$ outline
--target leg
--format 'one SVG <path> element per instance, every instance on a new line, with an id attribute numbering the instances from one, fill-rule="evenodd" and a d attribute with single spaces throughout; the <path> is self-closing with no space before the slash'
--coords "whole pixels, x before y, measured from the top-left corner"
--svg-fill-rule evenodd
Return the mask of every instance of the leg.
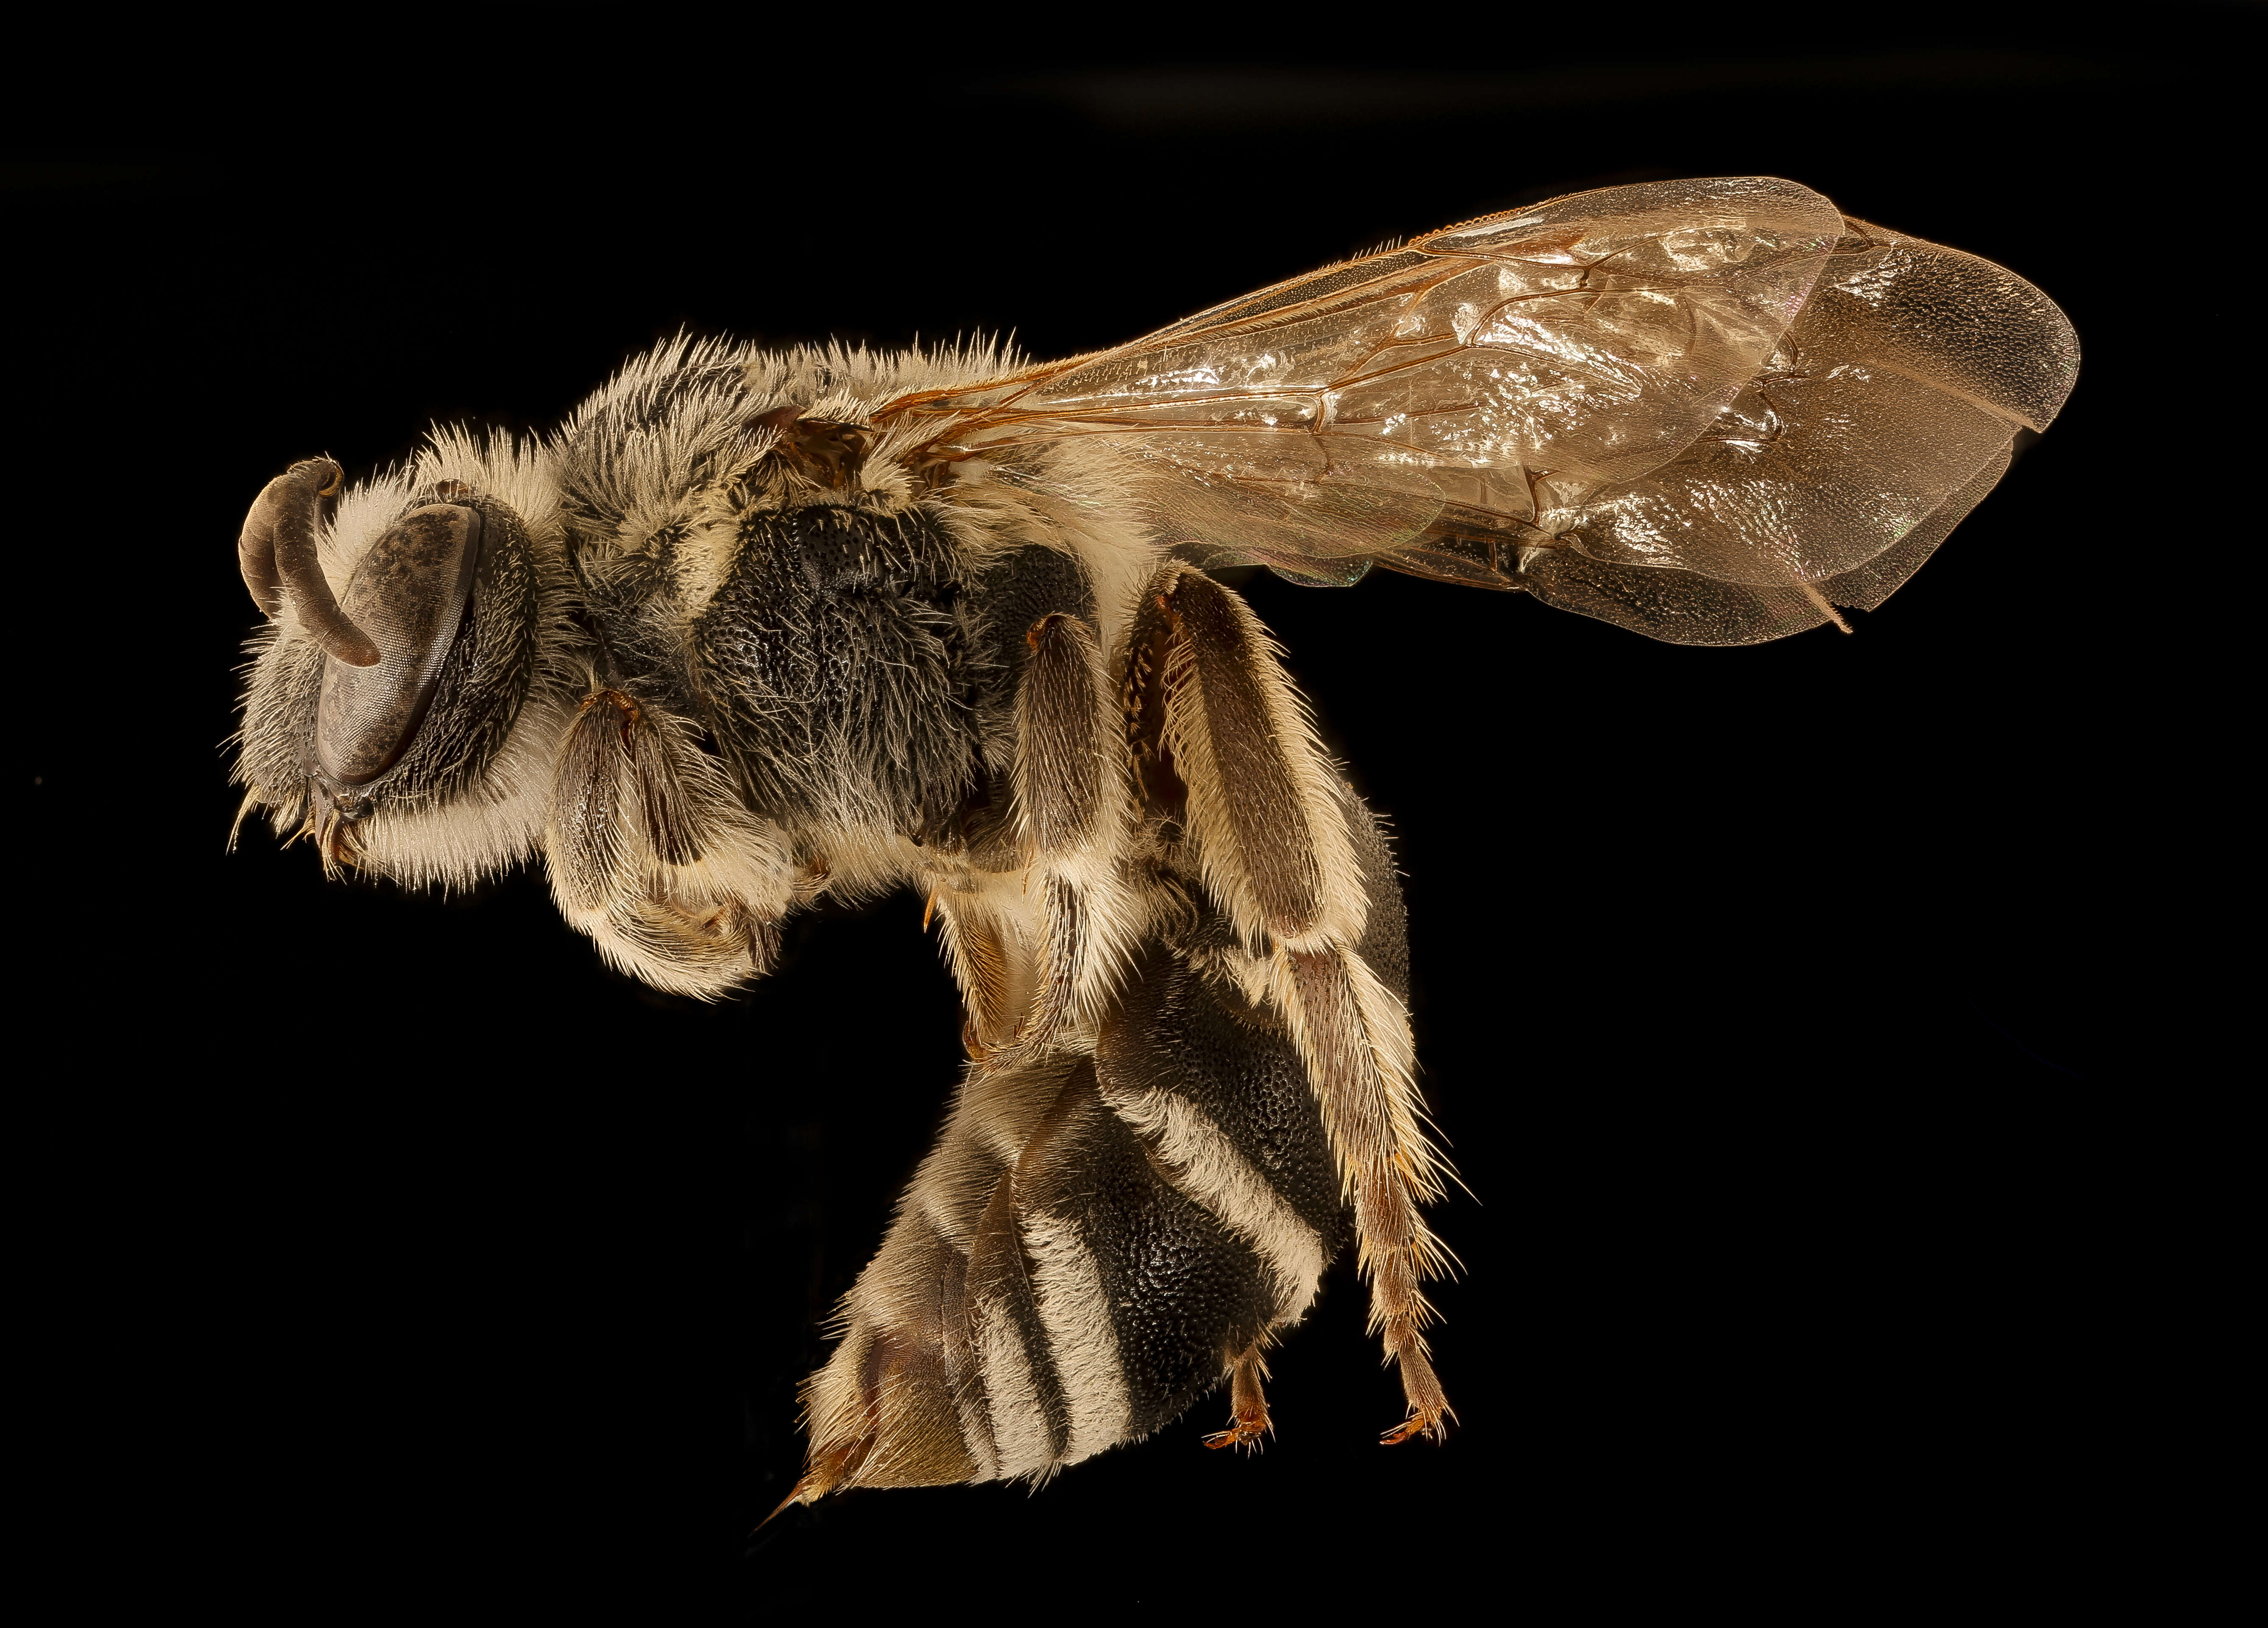
<path id="1" fill-rule="evenodd" d="M 1016 828 L 1026 871 L 1026 890 L 1039 902 L 1039 944 L 1029 1006 L 1015 1041 L 1020 1048 L 1042 1052 L 1092 1009 L 1116 959 L 1111 948 L 1135 931 L 1116 874 L 1125 823 L 1123 795 L 1113 766 L 1109 696 L 1100 652 L 1085 622 L 1057 613 L 1035 622 L 1027 637 L 1032 652 L 1018 686 L 1013 775 Z"/>
<path id="2" fill-rule="evenodd" d="M 1438 1159 L 1425 1137 L 1402 990 L 1390 986 L 1406 964 L 1391 866 L 1373 823 L 1335 780 L 1261 628 L 1241 600 L 1203 576 L 1174 568 L 1160 575 L 1134 637 L 1149 681 L 1130 686 L 1130 724 L 1145 784 L 1160 784 L 1161 769 L 1185 794 L 1187 844 L 1206 888 L 1231 914 L 1246 945 L 1267 947 L 1269 1001 L 1283 1014 L 1303 1059 L 1356 1223 L 1360 1268 L 1373 1287 L 1371 1324 L 1400 1368 L 1410 1414 L 1386 1440 L 1441 1434 L 1451 1414 L 1420 1330 L 1433 1315 L 1418 1285 L 1447 1263 L 1444 1252 L 1425 1225 L 1418 1206 L 1440 1196 Z"/>
<path id="3" fill-rule="evenodd" d="M 970 1055 L 1002 1066 L 1044 1055 L 1097 1004 L 1098 984 L 1115 965 L 1111 947 L 1129 934 L 1128 909 L 1116 874 L 1125 824 L 1123 793 L 1111 756 L 1110 700 L 1091 631 L 1075 616 L 1055 613 L 1034 622 L 1026 637 L 1031 652 L 1018 682 L 1014 709 L 1013 858 L 995 853 L 938 882 L 930 907 L 943 915 L 946 953 L 968 1006 Z"/>
<path id="4" fill-rule="evenodd" d="M 1204 1440 L 1206 1447 L 1216 1449 L 1233 1447 L 1257 1453 L 1263 1436 L 1274 1432 L 1261 1385 L 1269 1375 L 1257 1341 L 1231 1360 L 1232 1421 L 1229 1429 L 1210 1434 Z"/>
<path id="5" fill-rule="evenodd" d="M 1450 1411 L 1420 1331 L 1434 1315 L 1418 1284 L 1445 1266 L 1438 1242 L 1423 1223 L 1419 1204 L 1440 1195 L 1432 1157 L 1418 1123 L 1415 1086 L 1391 1042 L 1406 1036 L 1406 1024 L 1359 955 L 1334 951 L 1282 953 L 1285 1003 L 1323 1108 L 1324 1120 L 1355 1208 L 1359 1267 L 1373 1286 L 1369 1325 L 1399 1367 L 1410 1411 L 1408 1419 L 1382 1437 L 1390 1445 L 1420 1433 L 1441 1439 Z"/>
<path id="6" fill-rule="evenodd" d="M 619 690 L 600 688 L 588 695 L 562 747 L 555 774 L 553 821 L 547 834 L 546 856 L 555 898 L 567 921 L 593 938 L 607 960 L 649 984 L 710 999 L 769 969 L 778 945 L 778 924 L 795 899 L 795 867 L 777 832 L 746 812 L 712 761 L 692 743 L 687 723 Z"/>

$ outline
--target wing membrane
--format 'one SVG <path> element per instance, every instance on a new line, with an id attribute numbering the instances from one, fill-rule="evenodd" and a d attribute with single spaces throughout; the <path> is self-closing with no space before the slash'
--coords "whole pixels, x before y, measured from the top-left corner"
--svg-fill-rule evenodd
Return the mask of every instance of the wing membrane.
<path id="1" fill-rule="evenodd" d="M 1826 581 L 1874 560 L 1941 512 L 1988 467 L 2002 469 L 2014 434 L 2052 419 L 2076 374 L 2077 341 L 2063 314 L 2036 289 L 1998 267 L 1952 250 L 1854 223 L 1854 230 L 1765 367 L 1686 452 L 1645 476 L 1591 491 L 1540 520 L 1564 542 L 1602 564 L 1675 569 L 1760 587 Z"/>
<path id="2" fill-rule="evenodd" d="M 1658 183 L 1587 194 L 1443 230 L 1395 250 L 1262 291 L 1114 350 L 966 391 L 908 400 L 899 410 L 947 418 L 944 434 L 973 450 L 1081 433 L 1103 437 L 1137 454 L 1173 457 L 1162 444 L 1179 436 L 1244 437 L 1233 479 L 1365 481 L 1364 464 L 1399 462 L 1417 468 L 1552 468 L 1596 480 L 1627 478 L 1672 457 L 1705 428 L 1762 365 L 1803 302 L 1842 225 L 1828 201 L 1786 180 L 1745 180 Z M 1355 472 L 1339 476 L 1341 455 L 1355 458 Z"/>
<path id="3" fill-rule="evenodd" d="M 1375 565 L 1477 586 L 1528 589 L 1551 602 L 1679 642 L 1746 643 L 1819 624 L 1828 602 L 1879 604 L 1997 480 L 2017 429 L 2043 427 L 2069 390 L 2078 356 L 2068 322 L 2040 291 L 1996 265 L 1843 217 L 1820 195 L 1785 180 L 1748 178 L 1613 188 L 1467 223 L 1226 303 L 1116 350 L 889 405 L 881 414 L 917 428 L 935 459 L 984 458 L 1006 478 L 1045 485 L 1046 447 L 1079 439 L 1123 458 L 1143 519 L 1164 541 L 1205 563 L 1261 563 L 1302 581 L 1351 582 Z"/>

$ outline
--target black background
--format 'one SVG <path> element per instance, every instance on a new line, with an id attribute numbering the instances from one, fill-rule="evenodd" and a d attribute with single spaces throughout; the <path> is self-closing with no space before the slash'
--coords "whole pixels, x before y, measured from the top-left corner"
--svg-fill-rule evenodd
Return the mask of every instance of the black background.
<path id="1" fill-rule="evenodd" d="M 2140 39 L 2045 9 L 1907 10 L 1872 33 L 1727 17 L 1701 29 L 1398 16 L 1336 62 L 1240 47 L 1206 62 L 999 55 L 981 33 L 841 19 L 853 37 L 806 45 L 736 19 L 526 6 L 253 38 L 144 38 L 135 73 L 86 82 L 4 171 L 17 231 L 18 608 L 35 649 L 18 675 L 19 806 L 30 811 L 33 1093 L 20 1123 L 29 1262 L 58 1510 L 101 1582 L 157 1574 L 294 1615 L 374 1595 L 488 1605 L 622 1596 L 664 1622 L 804 1601 L 1084 1589 L 1095 1604 L 1232 1608 L 1298 1587 L 1467 1585 L 1603 1616 L 1645 1595 L 1847 1610 L 1890 1597 L 2014 1598 L 2042 1573 L 2088 1581 L 2117 1564 L 2085 1526 L 2127 1427 L 2097 1412 L 2103 1305 L 2144 1271 L 2129 1229 L 2152 1156 L 2120 1086 L 2117 917 L 2139 882 L 2115 808 L 2163 747 L 2127 705 L 2139 619 L 2114 550 L 2137 529 L 2135 410 L 2184 389 L 2149 341 L 2179 283 L 2161 254 L 2185 192 L 2227 161 L 2255 10 L 2160 5 Z M 631 352 L 677 331 L 877 343 L 1005 328 L 1039 356 L 1096 348 L 1380 239 L 1568 190 L 1672 175 L 1786 174 L 1860 216 L 2008 264 L 2070 312 L 2088 357 L 2066 415 L 1915 582 L 1857 628 L 1731 652 L 1675 649 L 1527 601 L 1384 576 L 1348 593 L 1249 585 L 1363 792 L 1393 820 L 1408 880 L 1425 1088 L 1468 1185 L 1436 1218 L 1467 1270 L 1440 1293 L 1439 1363 L 1462 1423 L 1447 1448 L 1375 1446 L 1400 1411 L 1344 1262 L 1274 1363 L 1278 1439 L 1251 1462 L 1202 1451 L 1221 1403 L 1050 1485 L 853 1494 L 747 1533 L 798 1474 L 795 1387 L 932 1129 L 958 1063 L 956 1003 L 910 897 L 802 921 L 778 976 L 715 1007 L 657 996 L 605 971 L 526 872 L 454 899 L 321 881 L 312 855 L 253 830 L 230 856 L 225 755 L 248 607 L 230 547 L 247 499 L 289 460 L 323 450 L 360 472 L 407 454 L 430 420 L 542 430 Z"/>

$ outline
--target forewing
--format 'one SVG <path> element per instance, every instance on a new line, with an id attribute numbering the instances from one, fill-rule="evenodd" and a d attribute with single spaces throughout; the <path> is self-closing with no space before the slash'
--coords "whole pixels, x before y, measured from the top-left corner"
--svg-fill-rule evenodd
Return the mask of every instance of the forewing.
<path id="1" fill-rule="evenodd" d="M 1584 487 L 1634 477 L 1673 458 L 1708 426 L 1771 353 L 1835 243 L 1841 222 L 1828 201 L 1789 181 L 1739 179 L 1653 183 L 1586 194 L 1462 225 L 1221 306 L 1116 350 L 962 391 L 909 399 L 885 411 L 935 419 L 945 455 L 1008 457 L 1029 444 L 1091 437 L 1158 472 L 1152 518 L 1178 542 L 1313 561 L 1345 560 L 1410 544 L 1454 505 L 1513 524 L 1534 519 L 1533 476 L 1546 470 Z"/>

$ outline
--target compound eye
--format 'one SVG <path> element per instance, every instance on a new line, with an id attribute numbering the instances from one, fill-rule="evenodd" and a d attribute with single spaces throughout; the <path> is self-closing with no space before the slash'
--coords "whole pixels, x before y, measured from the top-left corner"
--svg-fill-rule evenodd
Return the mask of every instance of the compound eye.
<path id="1" fill-rule="evenodd" d="M 485 524 L 478 509 L 455 504 L 435 504 L 411 510 L 374 543 L 357 565 L 339 608 L 372 637 L 381 654 L 377 666 L 359 667 L 327 657 L 318 706 L 314 747 L 317 765 L 325 776 L 340 785 L 360 785 L 374 780 L 400 759 L 424 718 L 462 622 L 482 552 Z"/>

